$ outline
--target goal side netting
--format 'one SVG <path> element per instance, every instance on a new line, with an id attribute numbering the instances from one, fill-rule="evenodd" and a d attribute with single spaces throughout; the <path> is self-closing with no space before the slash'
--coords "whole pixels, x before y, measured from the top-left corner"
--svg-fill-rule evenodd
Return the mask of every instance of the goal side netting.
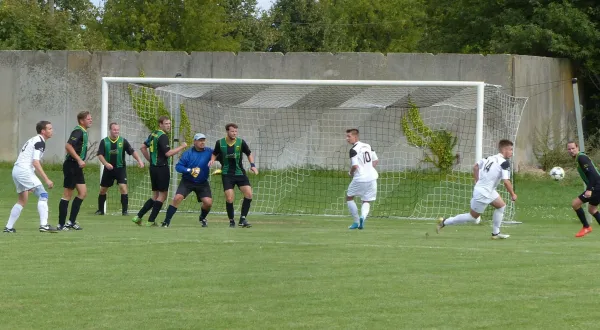
<path id="1" fill-rule="evenodd" d="M 122 134 L 138 152 L 160 114 L 168 114 L 172 119 L 171 148 L 184 140 L 191 146 L 193 134 L 200 132 L 207 136 L 207 145 L 212 148 L 217 140 L 224 137 L 226 123 L 238 123 L 240 137 L 248 143 L 260 172 L 257 176 L 249 175 L 253 190 L 252 212 L 270 214 L 348 215 L 345 192 L 350 181 L 348 175 L 350 146 L 345 140 L 345 129 L 356 128 L 360 129 L 360 140 L 371 145 L 380 158 L 377 201 L 372 204 L 370 216 L 428 219 L 468 212 L 473 186 L 472 167 L 479 157 L 496 154 L 498 140 L 505 139 L 516 140 L 517 131 L 526 99 L 504 94 L 502 87 L 469 82 L 438 82 L 273 80 L 156 78 L 105 78 L 103 85 L 103 126 L 106 135 L 109 121 L 120 124 Z M 138 210 L 151 195 L 148 169 L 137 169 L 133 158 L 127 157 L 130 212 Z M 224 212 L 225 207 L 220 176 L 210 175 L 214 202 L 212 212 Z M 106 209 L 110 213 L 120 213 L 120 199 L 117 189 L 112 189 L 109 193 Z M 515 207 L 501 184 L 498 188 L 507 205 L 504 221 L 514 221 Z M 200 206 L 192 194 L 181 204 L 178 212 L 199 212 Z M 174 195 L 180 176 L 174 170 L 178 155 L 172 158 L 172 181 L 169 198 Z M 236 191 L 236 208 L 239 213 L 241 193 Z M 491 219 L 491 210 L 487 210 L 484 219 Z M 250 166 L 244 156 L 245 169 Z"/>

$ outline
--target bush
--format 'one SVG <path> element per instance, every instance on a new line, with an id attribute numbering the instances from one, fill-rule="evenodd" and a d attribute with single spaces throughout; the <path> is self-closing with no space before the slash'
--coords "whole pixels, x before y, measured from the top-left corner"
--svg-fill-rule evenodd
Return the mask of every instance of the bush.
<path id="1" fill-rule="evenodd" d="M 574 163 L 572 159 L 566 151 L 566 145 L 569 136 L 568 132 L 560 132 L 559 138 L 553 138 L 553 126 L 551 122 L 541 124 L 542 129 L 536 129 L 534 133 L 533 152 L 542 169 L 545 171 L 549 171 L 552 167 L 559 166 L 565 168 L 569 168 L 574 166 Z"/>

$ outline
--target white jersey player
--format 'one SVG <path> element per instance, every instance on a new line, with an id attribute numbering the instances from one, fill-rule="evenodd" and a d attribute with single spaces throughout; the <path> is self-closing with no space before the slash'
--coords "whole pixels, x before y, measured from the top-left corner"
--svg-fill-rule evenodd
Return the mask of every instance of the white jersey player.
<path id="1" fill-rule="evenodd" d="M 28 200 L 29 192 L 33 192 L 38 198 L 38 210 L 40 217 L 39 232 L 56 232 L 56 229 L 48 225 L 48 195 L 42 183 L 35 173 L 36 171 L 43 179 L 50 190 L 54 186 L 53 182 L 48 178 L 43 169 L 40 162 L 46 147 L 45 141 L 53 136 L 53 129 L 50 121 L 41 121 L 36 124 L 37 135 L 29 139 L 23 146 L 14 165 L 12 172 L 13 179 L 18 195 L 18 201 L 12 208 L 8 222 L 3 232 L 8 233 L 17 233 L 13 226 L 18 219 L 23 208 L 26 204 Z"/>
<path id="2" fill-rule="evenodd" d="M 346 199 L 349 210 L 353 218 L 353 223 L 348 229 L 363 229 L 365 221 L 370 210 L 370 202 L 376 201 L 378 172 L 375 168 L 378 163 L 378 159 L 377 155 L 370 145 L 359 141 L 359 133 L 358 129 L 348 129 L 346 132 L 346 141 L 353 146 L 349 153 L 351 165 L 349 175 L 353 178 L 347 190 Z M 358 208 L 354 200 L 357 195 L 362 201 L 360 217 L 358 213 Z"/>
<path id="3" fill-rule="evenodd" d="M 481 160 L 476 163 L 473 168 L 473 175 L 476 183 L 473 192 L 473 196 L 471 200 L 471 212 L 462 214 L 447 219 L 443 218 L 439 219 L 436 230 L 438 233 L 445 226 L 470 222 L 477 222 L 477 220 L 489 204 L 496 208 L 493 214 L 492 229 L 492 239 L 505 239 L 511 235 L 500 234 L 500 229 L 506 204 L 496 190 L 498 184 L 502 180 L 513 201 L 517 200 L 517 196 L 514 192 L 510 178 L 510 163 L 508 160 L 513 154 L 513 143 L 508 140 L 501 140 L 498 145 L 500 153 Z"/>

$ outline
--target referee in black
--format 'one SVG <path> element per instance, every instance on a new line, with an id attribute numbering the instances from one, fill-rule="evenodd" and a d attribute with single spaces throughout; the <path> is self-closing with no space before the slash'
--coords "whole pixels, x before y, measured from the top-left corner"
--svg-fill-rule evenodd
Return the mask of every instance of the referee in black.
<path id="1" fill-rule="evenodd" d="M 78 124 L 71 133 L 65 147 L 67 154 L 63 166 L 64 183 L 63 184 L 64 190 L 63 195 L 59 203 L 59 221 L 58 230 L 80 230 L 82 229 L 76 221 L 81 205 L 87 194 L 87 189 L 84 176 L 83 169 L 86 165 L 85 161 L 88 149 L 88 134 L 87 130 L 92 126 L 92 117 L 89 111 L 83 111 L 78 113 L 77 118 Z M 69 203 L 76 188 L 78 193 L 73 201 L 68 224 L 66 221 Z"/>
<path id="2" fill-rule="evenodd" d="M 168 158 L 180 152 L 188 146 L 184 141 L 179 147 L 172 149 L 169 147 L 170 142 L 167 133 L 171 132 L 171 121 L 168 116 L 161 116 L 158 120 L 159 128 L 151 133 L 141 147 L 141 151 L 144 156 L 150 163 L 149 171 L 152 190 L 152 197 L 148 199 L 138 213 L 132 220 L 136 225 L 141 225 L 143 216 L 149 211 L 152 210 L 148 219 L 147 226 L 156 226 L 155 220 L 167 196 L 170 183 L 170 160 Z"/>
<path id="3" fill-rule="evenodd" d="M 109 123 L 109 136 L 101 140 L 97 152 L 97 157 L 104 166 L 104 169 L 102 174 L 98 199 L 98 209 L 95 214 L 98 215 L 104 215 L 104 206 L 106 201 L 108 189 L 113 186 L 116 180 L 121 194 L 122 215 L 128 215 L 128 197 L 127 174 L 126 170 L 125 153 L 131 156 L 138 162 L 138 167 L 143 168 L 144 164 L 140 157 L 131 146 L 127 139 L 120 136 L 120 126 L 115 122 Z"/>

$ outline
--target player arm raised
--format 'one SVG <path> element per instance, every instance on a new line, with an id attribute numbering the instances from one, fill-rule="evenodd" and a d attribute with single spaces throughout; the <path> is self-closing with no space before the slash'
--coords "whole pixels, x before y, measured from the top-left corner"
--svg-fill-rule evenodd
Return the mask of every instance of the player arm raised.
<path id="1" fill-rule="evenodd" d="M 168 139 L 166 135 L 162 135 L 159 139 L 158 143 L 160 146 L 161 150 L 166 150 L 165 155 L 166 157 L 170 157 L 180 152 L 187 147 L 187 143 L 186 142 L 182 142 L 179 146 L 173 149 L 170 149 L 168 143 Z"/>

